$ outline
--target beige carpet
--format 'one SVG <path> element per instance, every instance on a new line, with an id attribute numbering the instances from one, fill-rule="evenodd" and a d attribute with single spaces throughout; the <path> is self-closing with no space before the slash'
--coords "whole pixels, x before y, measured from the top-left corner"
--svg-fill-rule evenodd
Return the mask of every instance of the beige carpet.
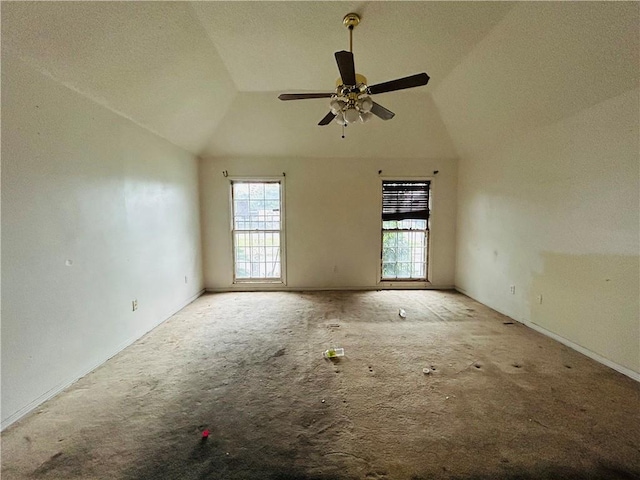
<path id="1" fill-rule="evenodd" d="M 201 297 L 158 328 L 2 434 L 2 479 L 303 479 L 307 480 L 376 479 L 640 479 L 640 384 L 457 293 L 432 291 L 384 291 L 378 292 L 252 293 L 209 294 Z M 332 346 L 345 347 L 346 357 L 333 361 L 324 359 L 321 352 Z M 208 440 L 201 440 L 204 429 L 211 431 Z M 400 308 L 407 310 L 405 320 L 397 314 Z"/>

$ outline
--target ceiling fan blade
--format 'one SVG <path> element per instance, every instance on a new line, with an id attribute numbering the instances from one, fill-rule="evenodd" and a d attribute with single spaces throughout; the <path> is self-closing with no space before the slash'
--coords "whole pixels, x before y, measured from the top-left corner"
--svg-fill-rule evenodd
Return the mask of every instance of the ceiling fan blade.
<path id="1" fill-rule="evenodd" d="M 425 85 L 427 84 L 430 78 L 426 73 L 421 73 L 414 75 L 390 81 L 370 86 L 368 88 L 369 94 L 376 94 L 399 90 Z"/>
<path id="2" fill-rule="evenodd" d="M 375 102 L 373 102 L 373 105 L 370 111 L 375 115 L 382 119 L 383 120 L 388 120 L 392 119 L 395 115 L 395 113 L 394 113 L 382 106 Z"/>
<path id="3" fill-rule="evenodd" d="M 329 124 L 332 122 L 336 115 L 330 111 L 318 124 L 320 126 L 324 126 Z"/>
<path id="4" fill-rule="evenodd" d="M 356 85 L 356 77 L 354 59 L 352 52 L 344 51 L 338 51 L 340 52 L 335 52 L 335 56 L 338 67 L 342 81 L 344 85 Z"/>
<path id="5" fill-rule="evenodd" d="M 289 100 L 309 99 L 322 98 L 330 98 L 334 93 L 294 93 L 292 94 L 282 94 L 278 96 L 279 99 L 284 101 Z"/>

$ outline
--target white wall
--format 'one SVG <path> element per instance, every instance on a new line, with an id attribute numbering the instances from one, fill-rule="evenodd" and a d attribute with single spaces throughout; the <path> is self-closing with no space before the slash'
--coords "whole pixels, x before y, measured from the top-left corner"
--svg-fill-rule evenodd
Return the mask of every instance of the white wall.
<path id="1" fill-rule="evenodd" d="M 198 202 L 197 162 L 194 156 L 38 72 L 11 55 L 3 51 L 2 68 L 2 419 L 3 428 L 158 324 L 200 292 L 202 284 Z M 130 301 L 137 298 L 140 308 L 133 313 Z"/>
<path id="2" fill-rule="evenodd" d="M 434 97 L 461 157 L 459 165 L 456 286 L 477 300 L 516 319 L 542 328 L 629 373 L 640 372 L 639 251 L 639 182 L 638 3 L 548 3 L 542 2 L 517 6 L 445 81 Z M 516 285 L 515 295 L 510 294 L 510 285 Z"/>
<path id="3" fill-rule="evenodd" d="M 377 171 L 382 170 L 382 175 L 391 177 L 430 176 L 437 170 L 432 186 L 433 209 L 431 223 L 432 286 L 449 287 L 453 285 L 454 272 L 457 162 L 453 160 L 321 158 L 221 158 L 201 160 L 200 179 L 205 287 L 211 289 L 233 289 L 232 276 L 233 271 L 230 227 L 229 180 L 221 174 L 225 170 L 232 176 L 274 176 L 286 173 L 285 181 L 287 288 L 294 289 L 316 288 L 320 289 L 359 288 L 373 288 L 377 286 L 381 235 L 381 179 Z"/>

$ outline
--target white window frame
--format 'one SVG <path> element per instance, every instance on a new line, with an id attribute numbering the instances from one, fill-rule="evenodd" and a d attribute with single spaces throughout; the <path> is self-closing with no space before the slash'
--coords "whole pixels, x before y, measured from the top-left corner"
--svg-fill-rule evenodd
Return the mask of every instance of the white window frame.
<path id="1" fill-rule="evenodd" d="M 379 209 L 378 209 L 380 221 L 377 266 L 377 279 L 376 284 L 381 287 L 401 287 L 403 288 L 431 286 L 432 272 L 431 247 L 433 228 L 432 214 L 433 210 L 433 201 L 435 189 L 435 177 L 431 176 L 381 176 L 379 179 Z M 428 233 L 425 247 L 426 271 L 426 280 L 422 279 L 382 279 L 382 259 L 383 237 L 383 222 L 382 218 L 383 202 L 382 190 L 383 186 L 383 182 L 401 182 L 404 181 L 429 181 L 429 209 L 430 213 L 427 228 Z"/>
<path id="2" fill-rule="evenodd" d="M 261 285 L 277 285 L 286 286 L 286 262 L 285 199 L 285 175 L 280 176 L 240 177 L 242 176 L 227 177 L 229 181 L 229 194 L 230 230 L 232 265 L 232 276 L 234 285 L 258 284 Z M 276 279 L 268 279 L 236 278 L 235 226 L 235 216 L 233 198 L 233 183 L 247 182 L 262 183 L 276 182 L 280 183 L 280 278 Z"/>

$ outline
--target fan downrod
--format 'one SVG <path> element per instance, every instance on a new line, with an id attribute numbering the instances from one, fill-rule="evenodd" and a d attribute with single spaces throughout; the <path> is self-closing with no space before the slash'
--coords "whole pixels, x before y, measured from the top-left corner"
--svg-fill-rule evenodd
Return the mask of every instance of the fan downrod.
<path id="1" fill-rule="evenodd" d="M 343 24 L 348 28 L 349 32 L 349 51 L 352 52 L 353 50 L 353 30 L 360 22 L 360 18 L 358 14 L 352 12 L 347 14 L 343 19 Z"/>

